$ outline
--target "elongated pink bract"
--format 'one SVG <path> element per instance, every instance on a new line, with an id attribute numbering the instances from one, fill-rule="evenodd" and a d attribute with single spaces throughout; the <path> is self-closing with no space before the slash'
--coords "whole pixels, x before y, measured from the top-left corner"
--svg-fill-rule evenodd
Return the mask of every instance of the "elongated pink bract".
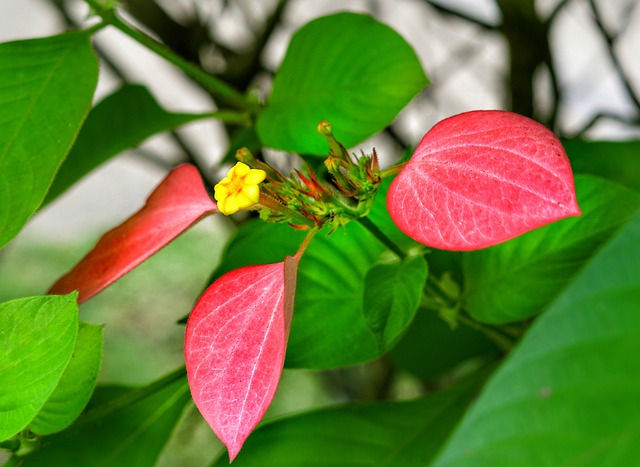
<path id="1" fill-rule="evenodd" d="M 472 250 L 494 245 L 546 224 L 566 217 L 580 215 L 570 163 L 560 142 L 548 129 L 536 122 L 514 113 L 502 111 L 474 111 L 457 115 L 440 122 L 425 135 L 410 160 L 391 184 L 387 197 L 387 206 L 392 219 L 403 232 L 425 245 L 447 250 Z"/>
<path id="2" fill-rule="evenodd" d="M 66 294 L 75 290 L 79 291 L 78 303 L 90 298 L 131 270 L 165 246 L 203 217 L 217 211 L 217 207 L 207 193 L 197 169 L 191 165 L 184 164 L 172 170 L 151 194 L 144 207 L 119 226 L 108 232 L 99 240 L 95 246 L 74 268 L 56 282 L 49 291 L 50 294 Z"/>
<path id="3" fill-rule="evenodd" d="M 189 384 L 194 402 L 215 433 L 228 448 L 230 461 L 236 457 L 246 439 L 263 417 L 273 398 L 282 372 L 294 300 L 297 259 L 288 256 L 283 263 L 250 266 L 231 271 L 214 282 L 198 301 L 188 320 L 185 337 L 185 358 Z"/>

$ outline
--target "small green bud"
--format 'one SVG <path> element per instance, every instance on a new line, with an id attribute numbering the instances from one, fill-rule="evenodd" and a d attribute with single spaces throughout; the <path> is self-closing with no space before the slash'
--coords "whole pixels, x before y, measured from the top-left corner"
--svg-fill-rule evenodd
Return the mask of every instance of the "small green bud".
<path id="1" fill-rule="evenodd" d="M 322 120 L 317 126 L 317 130 L 322 136 L 327 137 L 331 137 L 332 135 L 332 127 L 331 123 L 325 120 Z"/>

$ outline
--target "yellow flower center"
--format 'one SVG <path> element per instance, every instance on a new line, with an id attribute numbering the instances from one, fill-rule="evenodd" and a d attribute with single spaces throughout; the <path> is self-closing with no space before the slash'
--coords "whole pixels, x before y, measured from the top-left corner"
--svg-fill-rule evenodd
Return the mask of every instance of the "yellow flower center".
<path id="1" fill-rule="evenodd" d="M 258 169 L 252 169 L 247 165 L 239 161 L 235 166 L 230 169 L 226 177 L 214 186 L 214 197 L 217 202 L 218 208 L 223 214 L 228 215 L 233 214 L 239 210 L 248 208 L 259 202 L 259 183 L 263 181 L 266 177 L 266 172 Z"/>

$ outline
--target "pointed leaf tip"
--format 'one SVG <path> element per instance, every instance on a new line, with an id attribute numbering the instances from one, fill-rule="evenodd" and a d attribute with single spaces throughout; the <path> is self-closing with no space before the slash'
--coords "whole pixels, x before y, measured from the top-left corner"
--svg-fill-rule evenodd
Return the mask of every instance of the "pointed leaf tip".
<path id="1" fill-rule="evenodd" d="M 425 135 L 410 160 L 391 185 L 387 199 L 388 210 L 394 222 L 404 233 L 423 244 L 441 249 L 466 251 L 488 247 L 503 242 L 535 228 L 566 217 L 580 215 L 569 160 L 559 140 L 544 126 L 518 114 L 502 111 L 473 111 L 451 117 L 440 122 Z"/>
<path id="2" fill-rule="evenodd" d="M 65 294 L 75 290 L 79 291 L 78 303 L 85 301 L 99 292 L 147 259 L 169 243 L 201 218 L 217 211 L 217 206 L 208 195 L 197 169 L 193 165 L 183 164 L 172 170 L 150 195 L 144 207 L 120 225 L 105 234 L 88 254 L 70 271 L 56 282 L 49 290 L 48 294 Z"/>
<path id="3" fill-rule="evenodd" d="M 215 433 L 227 447 L 232 462 L 247 438 L 265 414 L 275 394 L 282 372 L 291 319 L 297 264 L 297 259 L 289 257 L 280 263 L 244 267 L 225 274 L 210 286 L 196 304 L 188 320 L 185 337 L 185 358 L 189 384 L 194 402 Z"/>

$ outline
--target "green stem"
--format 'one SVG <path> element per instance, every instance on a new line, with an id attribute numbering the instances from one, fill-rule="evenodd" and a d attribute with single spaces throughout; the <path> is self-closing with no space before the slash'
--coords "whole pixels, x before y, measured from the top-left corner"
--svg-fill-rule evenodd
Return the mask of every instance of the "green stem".
<path id="1" fill-rule="evenodd" d="M 281 214 L 296 222 L 309 227 L 315 227 L 315 222 L 296 211 L 283 204 L 277 200 L 266 194 L 261 192 L 260 195 L 258 204 L 273 211 Z"/>
<path id="2" fill-rule="evenodd" d="M 101 22 L 96 24 L 84 30 L 84 32 L 85 32 L 91 35 L 95 34 L 95 33 L 109 25 L 108 24 L 108 23 L 104 21 Z"/>
<path id="3" fill-rule="evenodd" d="M 3 449 L 11 451 L 16 451 L 20 446 L 20 441 L 15 438 L 11 438 L 0 442 L 0 449 Z"/>
<path id="4" fill-rule="evenodd" d="M 206 117 L 219 120 L 223 122 L 228 123 L 236 124 L 244 126 L 249 126 L 251 123 L 250 117 L 247 113 L 234 111 L 230 110 L 221 110 L 217 111 L 211 112 L 201 115 L 204 117 Z"/>
<path id="5" fill-rule="evenodd" d="M 356 220 L 378 239 L 382 243 L 390 250 L 394 253 L 401 259 L 405 259 L 408 255 L 399 247 L 367 217 L 361 217 Z"/>
<path id="6" fill-rule="evenodd" d="M 150 50 L 154 52 L 179 68 L 186 74 L 204 86 L 223 100 L 237 107 L 245 109 L 251 109 L 255 108 L 255 104 L 248 99 L 241 93 L 236 90 L 223 81 L 208 73 L 174 53 L 165 46 L 147 35 L 129 25 L 120 19 L 114 10 L 102 7 L 94 0 L 86 0 L 98 12 L 105 22 L 113 26 Z"/>
<path id="7" fill-rule="evenodd" d="M 319 230 L 318 225 L 309 230 L 303 241 L 299 247 L 294 257 L 299 261 L 309 245 L 311 241 Z"/>
<path id="8" fill-rule="evenodd" d="M 480 323 L 459 313 L 457 320 L 470 327 L 479 331 L 495 343 L 502 351 L 509 352 L 513 348 L 514 342 L 496 330 L 489 326 Z"/>
<path id="9" fill-rule="evenodd" d="M 388 177 L 392 176 L 400 172 L 404 167 L 406 163 L 404 162 L 395 165 L 386 169 L 380 171 L 379 174 L 380 178 L 383 180 Z"/>

